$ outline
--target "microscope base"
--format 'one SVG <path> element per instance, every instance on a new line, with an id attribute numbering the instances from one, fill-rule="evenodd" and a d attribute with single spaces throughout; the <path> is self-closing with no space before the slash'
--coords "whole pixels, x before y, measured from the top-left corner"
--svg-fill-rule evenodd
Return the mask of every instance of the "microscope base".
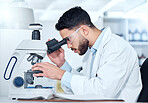
<path id="1" fill-rule="evenodd" d="M 17 92 L 16 90 L 15 94 L 13 91 L 13 93 L 9 93 L 8 98 L 11 99 L 24 98 L 32 98 L 41 96 L 45 98 L 46 98 L 50 95 L 54 93 L 53 90 L 54 89 L 24 89 L 20 92 L 21 91 Z"/>

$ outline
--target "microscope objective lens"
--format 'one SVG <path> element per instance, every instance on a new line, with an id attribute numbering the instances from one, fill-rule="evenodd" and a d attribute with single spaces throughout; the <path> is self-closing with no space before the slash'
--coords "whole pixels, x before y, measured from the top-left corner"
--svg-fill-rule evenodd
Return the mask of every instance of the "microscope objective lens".
<path id="1" fill-rule="evenodd" d="M 34 55 L 29 54 L 31 55 L 27 58 L 28 63 L 29 62 L 33 59 Z"/>
<path id="2" fill-rule="evenodd" d="M 31 64 L 33 65 L 37 63 L 38 59 L 37 55 L 36 57 L 35 55 L 34 58 L 32 60 Z"/>
<path id="3" fill-rule="evenodd" d="M 36 62 L 40 63 L 41 61 L 41 59 L 37 59 L 39 60 Z"/>

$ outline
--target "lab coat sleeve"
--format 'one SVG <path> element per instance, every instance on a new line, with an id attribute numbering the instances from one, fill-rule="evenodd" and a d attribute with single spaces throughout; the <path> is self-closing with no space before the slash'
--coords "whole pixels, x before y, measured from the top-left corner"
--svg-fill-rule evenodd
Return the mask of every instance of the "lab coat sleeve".
<path id="1" fill-rule="evenodd" d="M 71 72 L 72 68 L 66 60 L 65 62 L 61 67 L 62 70 L 67 70 L 65 71 Z"/>
<path id="2" fill-rule="evenodd" d="M 63 75 L 61 80 L 61 84 L 65 85 L 66 87 L 71 88 L 71 82 L 72 74 L 70 72 L 66 71 Z"/>
<path id="3" fill-rule="evenodd" d="M 69 72 L 73 74 L 82 75 L 82 74 L 71 67 L 67 61 L 65 61 L 65 62 L 61 67 L 61 69 Z"/>
<path id="4" fill-rule="evenodd" d="M 90 79 L 84 76 L 77 75 L 73 75 L 71 82 L 71 88 L 74 94 L 79 95 L 97 95 L 102 98 L 103 97 L 117 97 L 118 93 L 120 93 L 120 91 L 124 84 L 127 80 L 131 72 L 131 70 L 127 68 L 131 68 L 128 66 L 132 66 L 132 63 L 131 65 L 127 62 L 136 62 L 130 60 L 137 60 L 132 58 L 136 58 L 136 54 L 133 56 L 130 55 L 134 55 L 129 52 L 124 52 L 124 50 L 114 50 L 114 48 L 111 49 L 113 50 L 109 53 L 105 51 L 104 50 L 104 55 L 102 55 L 102 58 L 105 58 L 100 60 L 103 60 L 100 62 L 103 62 L 101 66 L 95 68 L 98 68 L 97 75 L 97 77 L 94 77 Z M 129 53 L 129 55 L 125 54 L 128 53 Z"/>
<path id="5" fill-rule="evenodd" d="M 70 94 L 73 93 L 71 89 L 71 79 L 73 74 L 81 75 L 81 73 L 76 71 L 76 70 L 71 67 L 67 61 L 65 61 L 65 62 L 61 68 L 62 70 L 66 70 L 66 71 L 63 76 L 61 80 L 61 86 L 64 91 L 64 92 L 69 94 L 70 92 Z"/>

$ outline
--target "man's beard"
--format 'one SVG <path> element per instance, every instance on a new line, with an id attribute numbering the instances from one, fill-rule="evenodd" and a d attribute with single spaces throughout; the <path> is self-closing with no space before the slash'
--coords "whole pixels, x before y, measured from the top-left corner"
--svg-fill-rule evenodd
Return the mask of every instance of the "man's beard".
<path id="1" fill-rule="evenodd" d="M 79 44 L 78 49 L 80 51 L 79 55 L 84 55 L 85 54 L 87 50 L 89 45 L 89 41 L 85 38 L 84 39 L 83 35 L 81 40 L 79 40 Z"/>

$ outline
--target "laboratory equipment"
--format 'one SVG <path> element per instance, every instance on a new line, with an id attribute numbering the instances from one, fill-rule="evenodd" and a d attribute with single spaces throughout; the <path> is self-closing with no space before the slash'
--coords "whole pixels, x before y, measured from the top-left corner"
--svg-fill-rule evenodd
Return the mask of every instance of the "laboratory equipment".
<path id="1" fill-rule="evenodd" d="M 24 40 L 18 45 L 8 63 L 5 70 L 4 75 L 4 79 L 9 80 L 10 85 L 9 90 L 8 96 L 10 99 L 25 98 L 30 98 L 40 96 L 42 96 L 46 98 L 51 94 L 53 94 L 54 85 L 54 81 L 45 77 L 33 77 L 33 74 L 38 73 L 42 73 L 42 71 L 32 71 L 31 69 L 32 65 L 33 65 L 42 61 L 48 50 L 48 53 L 51 53 L 57 50 L 63 45 L 67 43 L 66 39 L 61 40 L 63 41 L 58 42 L 57 40 L 53 39 L 50 41 L 49 41 L 46 43 L 41 40 L 40 39 L 40 31 L 42 27 L 42 25 L 38 24 L 30 24 L 30 28 L 33 29 L 32 36 L 32 40 Z"/>

